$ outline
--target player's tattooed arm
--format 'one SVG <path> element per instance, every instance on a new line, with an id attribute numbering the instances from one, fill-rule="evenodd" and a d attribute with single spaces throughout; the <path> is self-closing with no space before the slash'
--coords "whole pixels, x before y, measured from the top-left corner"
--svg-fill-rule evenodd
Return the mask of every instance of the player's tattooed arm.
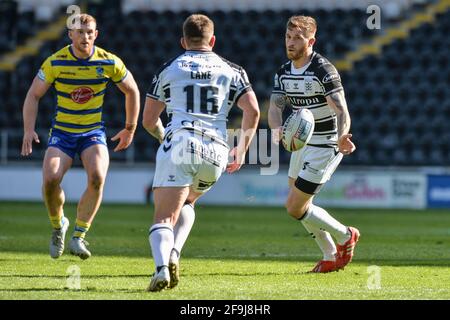
<path id="1" fill-rule="evenodd" d="M 333 93 L 327 97 L 327 101 L 330 106 L 335 110 L 337 117 L 337 122 L 338 136 L 340 137 L 344 134 L 348 133 L 350 129 L 351 121 L 345 97 L 344 91 L 340 89 L 340 91 Z"/>
<path id="2" fill-rule="evenodd" d="M 281 138 L 280 129 L 282 125 L 282 113 L 285 107 L 289 104 L 286 96 L 282 94 L 272 94 L 270 100 L 268 115 L 268 120 L 269 126 L 272 130 L 272 139 L 274 143 L 278 144 Z"/>
<path id="3" fill-rule="evenodd" d="M 282 113 L 284 109 L 288 104 L 287 98 L 285 95 L 281 94 L 272 94 L 270 98 L 269 113 L 268 115 L 269 123 L 270 128 L 274 129 L 280 127 L 282 124 Z"/>
<path id="4" fill-rule="evenodd" d="M 342 154 L 347 155 L 353 152 L 356 148 L 354 144 L 350 139 L 353 136 L 349 133 L 351 122 L 350 116 L 349 114 L 344 92 L 345 91 L 341 90 L 326 97 L 328 104 L 335 110 L 337 117 L 338 141 L 338 146 L 339 150 Z"/>
<path id="5" fill-rule="evenodd" d="M 282 110 L 284 110 L 284 109 L 288 103 L 287 101 L 287 97 L 285 95 L 281 94 L 272 94 L 270 99 L 270 103 L 272 106 L 272 104 L 276 107 Z"/>

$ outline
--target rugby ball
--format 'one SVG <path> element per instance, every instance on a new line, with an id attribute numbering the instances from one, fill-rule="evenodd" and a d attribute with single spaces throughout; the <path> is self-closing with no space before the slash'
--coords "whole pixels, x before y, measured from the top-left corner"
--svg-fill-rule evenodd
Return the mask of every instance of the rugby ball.
<path id="1" fill-rule="evenodd" d="M 281 140 L 284 147 L 287 151 L 292 152 L 297 151 L 304 147 L 310 140 L 314 130 L 314 117 L 311 111 L 304 108 L 302 108 L 295 111 L 287 118 L 282 127 L 282 138 Z"/>

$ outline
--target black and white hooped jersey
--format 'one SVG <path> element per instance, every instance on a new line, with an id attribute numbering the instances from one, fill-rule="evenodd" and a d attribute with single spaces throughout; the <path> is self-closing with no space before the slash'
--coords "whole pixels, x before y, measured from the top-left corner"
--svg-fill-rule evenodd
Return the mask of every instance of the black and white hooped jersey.
<path id="1" fill-rule="evenodd" d="M 294 110 L 301 108 L 307 108 L 313 113 L 315 121 L 315 129 L 311 139 L 308 145 L 333 146 L 337 146 L 337 131 L 336 114 L 332 108 L 327 104 L 326 97 L 331 94 L 338 91 L 343 90 L 339 74 L 336 69 L 328 60 L 318 53 L 313 52 L 310 62 L 300 69 L 296 69 L 291 61 L 284 63 L 275 75 L 274 80 L 273 94 L 282 94 L 286 96 L 290 104 Z"/>
<path id="2" fill-rule="evenodd" d="M 207 135 L 221 138 L 226 141 L 227 137 L 226 124 L 229 112 L 234 103 L 245 93 L 252 90 L 246 72 L 242 67 L 230 62 L 213 52 L 207 51 L 188 51 L 164 64 L 155 75 L 146 96 L 165 103 L 170 122 L 165 129 L 173 132 L 178 129 L 189 127 L 195 127 Z"/>

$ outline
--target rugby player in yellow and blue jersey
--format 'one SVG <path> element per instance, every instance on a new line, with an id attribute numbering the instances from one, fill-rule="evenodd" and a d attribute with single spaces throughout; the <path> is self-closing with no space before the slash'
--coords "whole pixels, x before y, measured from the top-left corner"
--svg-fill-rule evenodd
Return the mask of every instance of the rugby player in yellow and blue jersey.
<path id="1" fill-rule="evenodd" d="M 43 163 L 43 196 L 53 229 L 50 245 L 50 254 L 52 258 L 59 258 L 64 250 L 64 241 L 69 222 L 64 215 L 63 206 L 66 198 L 60 184 L 65 174 L 72 165 L 74 157 L 78 154 L 87 173 L 87 187 L 78 204 L 75 229 L 69 245 L 70 253 L 86 260 L 91 254 L 86 247 L 87 243 L 84 238 L 100 206 L 106 174 L 109 164 L 109 158 L 104 125 L 102 118 L 103 102 L 106 86 L 110 80 L 114 82 L 126 97 L 126 116 L 125 127 L 110 140 L 118 142 L 114 152 L 126 149 L 132 142 L 139 114 L 139 91 L 133 76 L 118 57 L 94 45 L 98 32 L 95 18 L 84 13 L 75 17 L 75 27 L 67 31 L 72 43 L 51 56 L 43 63 L 28 92 L 23 106 L 24 132 L 22 151 L 23 157 L 31 154 L 33 141 L 39 144 L 39 138 L 34 129 L 38 110 L 38 102 L 51 86 L 55 87 L 57 102 L 55 113 L 49 135 L 48 144 Z"/>

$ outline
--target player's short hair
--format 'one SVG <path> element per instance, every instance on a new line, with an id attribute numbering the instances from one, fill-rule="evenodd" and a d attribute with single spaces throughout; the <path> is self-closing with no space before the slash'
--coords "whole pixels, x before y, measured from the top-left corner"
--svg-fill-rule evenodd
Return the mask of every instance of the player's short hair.
<path id="1" fill-rule="evenodd" d="M 95 18 L 88 14 L 84 13 L 82 14 L 77 14 L 71 17 L 73 22 L 75 23 L 74 26 L 78 25 L 77 24 L 78 21 L 80 25 L 85 25 L 91 22 L 94 22 L 97 26 L 97 22 Z"/>
<path id="2" fill-rule="evenodd" d="M 183 36 L 189 45 L 195 45 L 208 44 L 211 38 L 214 34 L 214 23 L 210 18 L 205 15 L 201 14 L 192 14 L 184 21 L 183 26 Z"/>
<path id="3" fill-rule="evenodd" d="M 300 15 L 298 15 L 290 17 L 286 25 L 287 29 L 298 29 L 302 30 L 302 31 L 306 37 L 313 37 L 315 34 L 317 30 L 317 25 L 316 21 L 313 17 Z"/>

